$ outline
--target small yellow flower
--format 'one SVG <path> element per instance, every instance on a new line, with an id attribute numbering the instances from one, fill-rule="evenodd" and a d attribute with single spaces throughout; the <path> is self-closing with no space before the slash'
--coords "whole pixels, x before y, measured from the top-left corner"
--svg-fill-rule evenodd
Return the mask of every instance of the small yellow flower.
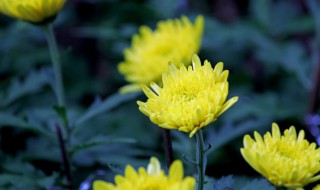
<path id="1" fill-rule="evenodd" d="M 147 170 L 141 166 L 137 172 L 131 165 L 126 166 L 125 172 L 124 176 L 118 175 L 115 178 L 115 185 L 111 183 L 106 182 L 99 180 L 94 182 L 93 186 L 93 190 L 194 190 L 195 186 L 195 179 L 192 177 L 187 177 L 183 178 L 184 173 L 183 168 L 182 162 L 178 160 L 174 161 L 170 167 L 168 176 L 166 176 L 161 168 L 160 163 L 156 157 L 152 157 L 148 166 Z"/>
<path id="2" fill-rule="evenodd" d="M 235 103 L 238 99 L 238 97 L 234 97 L 226 102 L 226 100 L 228 93 L 228 84 L 227 79 L 229 74 L 228 70 L 223 71 L 223 63 L 221 62 L 216 65 L 214 69 L 213 69 L 209 61 L 205 61 L 203 66 L 197 55 L 194 55 L 192 59 L 192 65 L 187 68 L 183 64 L 179 69 L 174 65 L 170 65 L 169 71 L 162 75 L 162 80 L 163 88 L 159 87 L 156 83 L 151 83 L 152 90 L 144 85 L 143 90 L 148 98 L 146 103 L 138 101 L 139 108 L 141 112 L 148 116 L 153 123 L 157 124 L 161 127 L 168 129 L 177 129 L 181 131 L 190 133 L 191 138 L 198 130 L 215 121 L 218 117 Z"/>
<path id="3" fill-rule="evenodd" d="M 0 13 L 2 13 L 8 16 L 26 21 L 32 23 L 38 24 L 54 18 L 63 6 L 64 5 L 66 0 L 0 0 Z"/>
<path id="4" fill-rule="evenodd" d="M 305 138 L 305 133 L 302 129 L 297 136 L 296 130 L 294 126 L 292 126 L 284 131 L 284 135 L 281 135 L 278 125 L 275 123 L 272 124 L 272 135 L 269 131 L 262 138 L 258 132 L 254 132 L 254 140 L 249 135 L 245 135 L 244 140 L 244 148 L 241 148 L 242 157 L 257 171 L 269 180 L 273 184 L 276 186 L 283 186 L 288 188 L 299 189 L 308 184 L 316 181 L 320 179 L 320 175 L 313 176 L 320 171 L 320 149 L 316 147 L 316 143 L 309 143 Z"/>
<path id="5" fill-rule="evenodd" d="M 141 84 L 149 85 L 152 82 L 160 82 L 162 73 L 168 70 L 169 61 L 176 64 L 182 63 L 188 66 L 191 62 L 190 57 L 199 51 L 202 35 L 204 22 L 202 16 L 197 17 L 194 25 L 189 21 L 187 17 L 183 16 L 179 19 L 170 20 L 159 22 L 155 31 L 152 31 L 149 27 L 143 26 L 140 29 L 140 34 L 133 35 L 132 46 L 124 51 L 125 60 L 118 65 L 119 72 L 123 74 L 128 82 L 132 83 L 120 89 L 122 93 L 137 91 L 141 91 Z"/>

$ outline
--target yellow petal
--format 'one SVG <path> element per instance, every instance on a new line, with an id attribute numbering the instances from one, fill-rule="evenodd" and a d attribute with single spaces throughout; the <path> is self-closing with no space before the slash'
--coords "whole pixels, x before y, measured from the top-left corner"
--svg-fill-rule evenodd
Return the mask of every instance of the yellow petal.
<path id="1" fill-rule="evenodd" d="M 223 62 L 220 62 L 217 64 L 216 65 L 214 68 L 214 72 L 217 78 L 220 78 L 220 76 L 223 70 L 223 65 L 224 67 Z"/>
<path id="2" fill-rule="evenodd" d="M 280 135 L 281 136 L 279 127 L 276 123 L 272 123 L 272 137 L 278 139 L 280 139 Z"/>
<path id="3" fill-rule="evenodd" d="M 196 127 L 190 132 L 189 137 L 190 138 L 194 137 L 193 136 L 199 129 L 200 128 Z"/>
<path id="4" fill-rule="evenodd" d="M 115 186 L 113 184 L 105 182 L 101 180 L 96 180 L 95 182 L 94 180 L 93 186 L 93 190 L 116 190 Z"/>
<path id="5" fill-rule="evenodd" d="M 171 165 L 169 169 L 169 180 L 172 182 L 177 182 L 182 180 L 183 178 L 183 173 L 184 173 L 183 169 L 182 162 L 178 160 L 174 161 Z"/>
<path id="6" fill-rule="evenodd" d="M 131 85 L 126 85 L 120 88 L 119 92 L 122 94 L 126 94 L 132 92 L 136 92 L 141 91 L 141 86 L 137 84 L 129 84 Z"/>
<path id="7" fill-rule="evenodd" d="M 234 97 L 230 99 L 225 103 L 224 102 L 222 109 L 217 113 L 217 117 L 219 116 L 227 110 L 234 104 L 238 101 L 238 97 Z"/>
<path id="8" fill-rule="evenodd" d="M 136 180 L 138 177 L 138 175 L 135 170 L 131 165 L 127 165 L 129 166 L 126 166 L 125 171 L 125 177 L 131 180 Z"/>

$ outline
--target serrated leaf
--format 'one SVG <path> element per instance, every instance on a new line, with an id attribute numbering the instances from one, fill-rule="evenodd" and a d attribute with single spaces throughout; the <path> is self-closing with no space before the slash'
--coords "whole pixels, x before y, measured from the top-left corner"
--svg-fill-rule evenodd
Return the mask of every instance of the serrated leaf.
<path id="1" fill-rule="evenodd" d="M 255 180 L 248 182 L 247 183 L 243 188 L 240 189 L 243 190 L 258 190 L 256 189 L 263 190 L 276 190 L 276 188 L 270 184 L 267 180 L 263 179 L 258 179 L 260 180 L 255 179 Z"/>
<path id="2" fill-rule="evenodd" d="M 15 160 L 8 160 L 10 161 L 6 161 L 1 164 L 2 169 L 6 171 L 6 172 L 20 174 L 24 174 L 28 175 L 34 173 L 35 169 L 34 166 L 29 163 L 23 163 L 19 161 Z"/>
<path id="3" fill-rule="evenodd" d="M 10 174 L 0 174 L 0 188 L 6 188 L 10 187 L 10 189 L 31 189 L 29 190 L 36 189 L 45 189 L 53 185 L 56 180 L 58 176 L 57 174 L 53 174 L 52 176 L 38 176 L 30 175 Z"/>
<path id="4" fill-rule="evenodd" d="M 27 162 L 23 162 L 17 159 L 12 158 L 8 158 L 3 162 L 1 163 L 1 167 L 4 172 L 3 174 L 0 174 L 0 185 L 0 189 L 2 189 L 1 187 L 9 187 L 12 189 L 43 189 L 48 188 L 48 187 L 53 185 L 58 176 L 58 174 L 54 173 L 53 175 L 49 176 L 45 176 L 42 171 L 36 170 L 36 168 L 31 164 Z"/>
<path id="5" fill-rule="evenodd" d="M 51 132 L 46 130 L 43 128 L 39 128 L 32 125 L 31 125 L 25 121 L 20 118 L 15 116 L 8 113 L 4 113 L 0 112 L 0 128 L 5 127 L 13 127 L 31 131 L 43 136 L 47 137 L 52 140 L 55 141 L 55 137 Z"/>
<path id="6" fill-rule="evenodd" d="M 20 98 L 24 96 L 32 94 L 37 92 L 44 86 L 50 83 L 49 80 L 49 73 L 51 72 L 49 68 L 44 68 L 40 70 L 32 71 L 25 77 L 23 81 L 20 80 L 20 78 L 14 78 L 11 82 L 8 88 L 2 96 L 1 99 L 0 106 L 6 106 L 10 104 Z"/>
<path id="7" fill-rule="evenodd" d="M 60 162 L 61 160 L 61 151 L 59 147 L 56 142 L 51 142 L 49 141 L 45 138 L 38 137 L 34 137 L 27 140 L 26 145 L 26 150 L 20 153 L 19 156 L 21 160 L 45 160 L 55 162 Z"/>
<path id="8" fill-rule="evenodd" d="M 108 144 L 123 143 L 127 143 L 131 144 L 137 142 L 133 139 L 129 138 L 119 138 L 103 136 L 97 136 L 92 139 L 84 143 L 75 145 L 70 148 L 69 151 L 69 152 L 71 155 L 79 151 L 96 146 L 104 144 Z"/>
<path id="9" fill-rule="evenodd" d="M 213 183 L 213 190 L 232 190 L 233 188 L 234 180 L 232 175 L 228 175 L 230 176 L 224 176 L 220 179 L 217 181 Z"/>
<path id="10" fill-rule="evenodd" d="M 141 93 L 139 92 L 135 93 L 123 94 L 116 93 L 107 98 L 103 101 L 102 102 L 99 98 L 94 101 L 92 105 L 89 108 L 79 119 L 75 121 L 75 125 L 77 126 L 85 122 L 102 113 L 110 110 L 127 101 L 131 100 L 136 97 Z"/>

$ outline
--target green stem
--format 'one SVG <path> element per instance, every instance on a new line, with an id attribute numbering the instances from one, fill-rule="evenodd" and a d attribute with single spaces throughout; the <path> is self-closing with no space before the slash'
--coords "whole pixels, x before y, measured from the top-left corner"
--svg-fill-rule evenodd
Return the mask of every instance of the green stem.
<path id="1" fill-rule="evenodd" d="M 49 24 L 44 27 L 44 31 L 45 31 L 51 57 L 51 60 L 54 71 L 55 83 L 55 91 L 58 103 L 58 106 L 63 107 L 64 107 L 65 103 L 65 99 L 64 92 L 62 74 L 61 69 L 60 58 L 59 54 L 55 37 L 52 26 L 53 25 Z"/>
<path id="2" fill-rule="evenodd" d="M 205 171 L 206 163 L 206 157 L 204 149 L 204 142 L 202 130 L 200 130 L 196 133 L 197 145 L 197 153 L 196 160 L 198 164 L 197 165 L 198 177 L 197 182 L 198 180 L 198 186 L 197 190 L 203 190 L 204 180 Z"/>

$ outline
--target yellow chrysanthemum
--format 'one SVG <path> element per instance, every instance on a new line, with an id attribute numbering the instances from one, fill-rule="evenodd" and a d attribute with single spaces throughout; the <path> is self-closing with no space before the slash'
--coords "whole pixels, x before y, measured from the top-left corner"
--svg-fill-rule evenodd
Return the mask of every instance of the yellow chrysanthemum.
<path id="1" fill-rule="evenodd" d="M 132 46 L 124 51 L 125 57 L 125 61 L 119 64 L 119 70 L 125 77 L 128 82 L 133 83 L 120 89 L 123 93 L 141 90 L 141 84 L 149 85 L 152 82 L 160 82 L 162 73 L 168 70 L 169 61 L 176 64 L 182 63 L 188 66 L 191 62 L 190 58 L 193 54 L 198 52 L 200 47 L 204 23 L 203 17 L 199 16 L 196 18 L 194 26 L 186 17 L 182 15 L 181 19 L 177 19 L 159 22 L 155 31 L 153 31 L 148 27 L 144 26 L 140 28 L 140 34 L 133 35 Z"/>
<path id="2" fill-rule="evenodd" d="M 245 135 L 244 140 L 244 148 L 241 148 L 242 157 L 257 171 L 270 181 L 270 182 L 276 186 L 282 186 L 295 189 L 300 189 L 307 184 L 316 181 L 320 179 L 320 175 L 316 175 L 320 170 L 320 149 L 316 147 L 316 143 L 309 143 L 305 138 L 305 133 L 302 129 L 297 136 L 296 130 L 294 126 L 292 126 L 284 131 L 284 135 L 281 135 L 278 125 L 274 123 L 272 125 L 272 135 L 269 131 L 262 138 L 258 132 L 254 132 L 254 140 L 249 135 Z"/>
<path id="3" fill-rule="evenodd" d="M 198 55 L 194 55 L 192 59 L 192 65 L 187 68 L 183 64 L 179 69 L 174 65 L 170 65 L 169 71 L 162 75 L 162 88 L 155 83 L 151 83 L 152 90 L 144 85 L 143 90 L 148 99 L 145 103 L 138 101 L 139 108 L 141 112 L 150 117 L 151 121 L 161 127 L 169 129 L 177 129 L 181 131 L 190 133 L 191 138 L 197 131 L 210 123 L 215 121 L 218 117 L 235 103 L 238 99 L 238 97 L 234 97 L 226 102 L 226 100 L 228 93 L 228 84 L 227 79 L 229 74 L 228 70 L 223 70 L 223 63 L 221 62 L 216 65 L 214 69 L 212 67 L 210 63 L 206 60 L 202 66 Z"/>
<path id="4" fill-rule="evenodd" d="M 160 163 L 156 157 L 152 157 L 148 166 L 147 169 L 140 167 L 138 171 L 135 171 L 133 167 L 129 165 L 126 167 L 124 176 L 118 175 L 115 178 L 115 185 L 111 183 L 106 182 L 99 180 L 94 182 L 93 187 L 94 190 L 194 190 L 195 186 L 195 179 L 192 177 L 187 177 L 183 178 L 184 173 L 183 168 L 182 162 L 178 160 L 174 161 L 170 167 L 168 176 L 166 176 L 164 172 L 161 168 Z"/>
<path id="5" fill-rule="evenodd" d="M 0 0 L 0 13 L 2 13 L 8 16 L 19 19 L 29 22 L 34 23 L 41 23 L 54 18 L 63 6 L 64 5 L 66 0 Z"/>

